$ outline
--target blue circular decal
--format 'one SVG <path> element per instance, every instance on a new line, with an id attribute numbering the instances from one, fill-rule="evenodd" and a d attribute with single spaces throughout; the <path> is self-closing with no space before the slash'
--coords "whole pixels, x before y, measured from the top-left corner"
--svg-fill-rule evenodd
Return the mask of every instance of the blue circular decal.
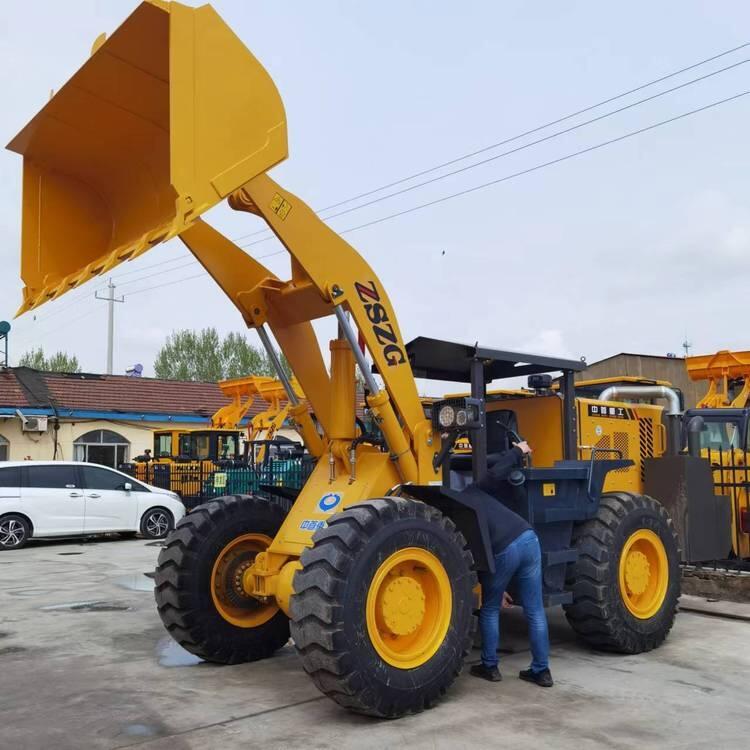
<path id="1" fill-rule="evenodd" d="M 328 493 L 319 500 L 318 505 L 319 510 L 323 512 L 329 512 L 338 506 L 342 499 L 340 494 L 336 493 Z"/>

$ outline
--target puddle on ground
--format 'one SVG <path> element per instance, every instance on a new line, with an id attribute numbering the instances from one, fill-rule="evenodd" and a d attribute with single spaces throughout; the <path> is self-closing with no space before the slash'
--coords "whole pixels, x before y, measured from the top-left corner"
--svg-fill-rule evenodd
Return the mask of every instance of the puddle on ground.
<path id="1" fill-rule="evenodd" d="M 169 636 L 161 639 L 157 642 L 156 649 L 159 665 L 167 667 L 177 667 L 194 666 L 203 662 L 203 660 L 187 651 Z"/>
<path id="2" fill-rule="evenodd" d="M 135 573 L 116 577 L 114 581 L 116 585 L 122 588 L 135 591 L 152 592 L 154 588 L 154 583 L 149 576 L 149 574 Z"/>
<path id="3" fill-rule="evenodd" d="M 83 552 L 64 552 L 62 553 L 56 553 L 60 556 L 83 555 Z"/>
<path id="4" fill-rule="evenodd" d="M 135 723 L 127 725 L 124 730 L 124 734 L 131 737 L 150 737 L 154 736 L 159 732 L 156 728 L 148 725 Z"/>
<path id="5" fill-rule="evenodd" d="M 95 601 L 78 602 L 50 605 L 39 608 L 43 611 L 60 611 L 83 612 L 102 612 L 127 611 L 132 609 L 126 605 L 115 602 L 101 601 Z"/>
<path id="6" fill-rule="evenodd" d="M 50 595 L 56 592 L 52 590 L 36 589 L 17 589 L 5 591 L 10 595 L 24 597 L 32 597 L 37 596 Z"/>
<path id="7" fill-rule="evenodd" d="M 19 646 L 9 646 L 0 648 L 0 657 L 7 655 L 19 654 L 27 651 L 27 649 L 23 647 Z"/>

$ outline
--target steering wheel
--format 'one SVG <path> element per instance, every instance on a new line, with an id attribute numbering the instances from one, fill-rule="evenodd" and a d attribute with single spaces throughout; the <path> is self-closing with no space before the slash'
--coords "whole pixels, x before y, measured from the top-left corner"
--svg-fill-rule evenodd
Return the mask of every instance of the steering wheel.
<path id="1" fill-rule="evenodd" d="M 526 480 L 525 474 L 519 469 L 512 469 L 507 477 L 508 483 L 515 487 L 523 485 Z M 516 431 L 504 424 L 498 423 L 507 433 L 512 443 L 519 443 L 524 442 L 522 437 Z M 524 453 L 521 457 L 521 468 L 527 468 L 531 466 L 531 455 Z"/>

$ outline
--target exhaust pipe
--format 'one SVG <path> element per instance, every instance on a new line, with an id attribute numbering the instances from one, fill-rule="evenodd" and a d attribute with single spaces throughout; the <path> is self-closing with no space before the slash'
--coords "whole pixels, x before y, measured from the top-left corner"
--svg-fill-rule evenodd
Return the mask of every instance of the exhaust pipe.
<path id="1" fill-rule="evenodd" d="M 704 419 L 700 416 L 694 416 L 689 420 L 687 427 L 687 439 L 688 455 L 695 457 L 700 457 L 701 455 L 700 435 L 704 428 Z"/>
<path id="2" fill-rule="evenodd" d="M 668 403 L 666 414 L 668 418 L 669 430 L 668 452 L 672 455 L 678 454 L 680 450 L 680 419 L 682 412 L 681 400 L 678 391 L 667 386 L 655 385 L 644 385 L 622 386 L 613 385 L 602 391 L 597 400 L 602 401 L 613 401 L 621 399 L 634 398 L 665 399 Z"/>

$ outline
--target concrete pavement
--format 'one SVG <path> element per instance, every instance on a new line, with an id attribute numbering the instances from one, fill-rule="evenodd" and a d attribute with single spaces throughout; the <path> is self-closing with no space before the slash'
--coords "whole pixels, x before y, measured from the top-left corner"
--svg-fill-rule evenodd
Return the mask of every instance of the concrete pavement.
<path id="1" fill-rule="evenodd" d="M 504 614 L 504 645 L 511 651 L 500 660 L 505 681 L 495 685 L 462 675 L 441 705 L 431 711 L 391 722 L 351 715 L 322 696 L 302 671 L 290 646 L 271 660 L 228 668 L 205 664 L 183 651 L 164 631 L 154 608 L 151 580 L 143 574 L 153 569 L 159 550 L 155 543 L 114 540 L 33 543 L 25 549 L 0 555 L 0 748 L 25 750 L 139 747 L 149 750 L 196 750 L 246 748 L 441 748 L 476 747 L 584 749 L 593 748 L 714 748 L 746 745 L 750 721 L 747 710 L 750 623 L 681 612 L 669 641 L 656 652 L 631 657 L 597 654 L 576 643 L 559 610 L 550 610 L 554 688 L 547 691 L 517 680 L 517 671 L 529 664 L 521 612 Z"/>

